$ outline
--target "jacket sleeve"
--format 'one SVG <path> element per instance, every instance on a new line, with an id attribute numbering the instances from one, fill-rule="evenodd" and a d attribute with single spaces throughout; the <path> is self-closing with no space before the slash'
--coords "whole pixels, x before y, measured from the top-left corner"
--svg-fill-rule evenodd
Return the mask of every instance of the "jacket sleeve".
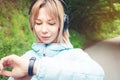
<path id="1" fill-rule="evenodd" d="M 49 57 L 44 57 L 39 60 L 39 63 L 37 73 L 36 75 L 37 79 L 46 80 L 104 80 L 104 72 L 101 66 L 93 60 L 85 53 L 80 49 L 73 49 L 75 50 L 71 50 L 62 52 L 56 56 L 51 58 Z"/>

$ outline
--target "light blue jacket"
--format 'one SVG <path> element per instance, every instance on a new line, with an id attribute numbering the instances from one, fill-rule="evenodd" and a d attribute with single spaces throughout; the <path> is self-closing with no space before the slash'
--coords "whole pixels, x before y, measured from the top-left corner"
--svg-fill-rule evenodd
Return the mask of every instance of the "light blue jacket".
<path id="1" fill-rule="evenodd" d="M 39 60 L 38 70 L 36 75 L 33 76 L 31 80 L 104 80 L 104 72 L 101 66 L 88 56 L 88 54 L 87 54 L 80 49 L 74 48 L 70 45 L 68 46 L 64 44 L 56 43 L 48 44 L 34 43 L 32 46 L 32 50 L 29 51 L 22 56 L 29 58 L 33 57 L 36 57 L 38 61 Z M 9 80 L 14 80 L 11 78 L 9 78 Z"/>

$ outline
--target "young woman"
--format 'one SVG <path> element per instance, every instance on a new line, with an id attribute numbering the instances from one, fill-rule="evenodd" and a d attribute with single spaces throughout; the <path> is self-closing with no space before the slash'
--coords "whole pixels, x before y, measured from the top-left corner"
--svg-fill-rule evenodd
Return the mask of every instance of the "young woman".
<path id="1" fill-rule="evenodd" d="M 101 66 L 88 56 L 88 54 L 87 54 L 80 49 L 77 49 L 73 48 L 69 40 L 69 34 L 67 26 L 68 20 L 68 15 L 65 8 L 63 7 L 66 5 L 64 1 L 60 0 L 37 0 L 33 5 L 30 11 L 30 25 L 31 29 L 37 38 L 37 42 L 33 43 L 32 48 L 31 50 L 27 52 L 21 57 L 20 57 L 16 55 L 12 55 L 2 58 L 0 62 L 0 70 L 1 68 L 0 74 L 12 77 L 13 78 L 9 78 L 9 80 L 103 80 L 104 78 L 104 72 Z M 13 68 L 12 71 L 5 71 L 3 68 L 5 67 L 11 67 Z"/>

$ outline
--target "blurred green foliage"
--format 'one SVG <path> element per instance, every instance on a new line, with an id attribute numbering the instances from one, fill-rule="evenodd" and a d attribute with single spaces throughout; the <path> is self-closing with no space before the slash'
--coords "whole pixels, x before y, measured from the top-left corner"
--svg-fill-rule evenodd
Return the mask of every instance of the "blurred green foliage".
<path id="1" fill-rule="evenodd" d="M 29 27 L 28 9 L 26 3 L 27 5 L 26 1 L 18 2 L 17 3 L 12 1 L 9 1 L 9 4 L 8 1 L 3 1 L 2 5 L 0 5 L 0 10 L 1 8 L 0 15 L 0 20 L 1 18 L 0 23 L 0 53 L 1 57 L 11 54 L 16 54 L 20 55 L 25 52 L 25 50 L 29 49 L 32 42 L 33 41 L 34 41 L 33 35 L 31 33 Z M 24 2 L 24 6 L 23 4 Z"/>
<path id="2" fill-rule="evenodd" d="M 120 5 L 119 0 L 73 0 L 65 0 L 68 5 L 70 12 L 70 40 L 74 47 L 77 47 L 82 48 L 89 43 L 105 39 L 114 37 L 119 35 L 120 33 Z M 0 0 L 0 58 L 1 58 L 7 55 L 14 54 L 21 55 L 31 48 L 31 44 L 35 41 L 35 39 L 32 33 L 29 28 L 29 18 L 28 11 L 32 0 Z M 1 76 L 0 75 L 0 80 L 7 80 L 7 77 Z"/>
<path id="3" fill-rule="evenodd" d="M 12 54 L 22 55 L 23 54 L 28 50 L 29 50 L 31 45 L 35 40 L 32 34 L 32 33 L 29 28 L 29 20 L 28 9 L 30 4 L 31 3 L 25 0 L 5 0 L 3 1 L 4 0 L 0 1 L 0 59 L 5 56 Z M 3 76 L 0 76 L 0 80 L 7 80 L 7 77 Z"/>
<path id="4" fill-rule="evenodd" d="M 68 6 L 70 10 L 70 28 L 73 29 L 78 32 L 82 35 L 84 35 L 86 40 L 87 40 L 87 42 L 103 40 L 104 39 L 113 37 L 118 36 L 120 35 L 119 33 L 120 27 L 119 28 L 120 22 L 120 4 L 119 0 L 73 0 L 75 1 L 71 0 L 65 0 L 68 4 Z M 117 20 L 117 24 L 116 22 Z"/>
<path id="5" fill-rule="evenodd" d="M 71 30 L 69 30 L 70 34 L 70 38 L 71 42 L 75 48 L 82 48 L 85 44 L 86 41 L 83 35 L 79 34 L 77 31 L 69 29 Z"/>

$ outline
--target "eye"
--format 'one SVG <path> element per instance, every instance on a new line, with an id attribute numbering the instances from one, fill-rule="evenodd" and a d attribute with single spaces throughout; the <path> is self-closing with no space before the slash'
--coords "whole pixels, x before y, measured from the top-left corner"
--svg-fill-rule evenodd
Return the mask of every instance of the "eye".
<path id="1" fill-rule="evenodd" d="M 52 26 L 56 24 L 56 21 L 52 20 L 51 20 L 47 22 L 49 23 L 48 24 Z"/>
<path id="2" fill-rule="evenodd" d="M 37 25 L 41 25 L 43 23 L 41 21 L 37 21 L 36 19 L 35 24 Z"/>
<path id="3" fill-rule="evenodd" d="M 34 24 L 41 25 L 43 23 L 37 22 Z"/>
<path id="4" fill-rule="evenodd" d="M 54 22 L 52 22 L 47 24 L 51 25 L 55 25 L 57 23 Z"/>

